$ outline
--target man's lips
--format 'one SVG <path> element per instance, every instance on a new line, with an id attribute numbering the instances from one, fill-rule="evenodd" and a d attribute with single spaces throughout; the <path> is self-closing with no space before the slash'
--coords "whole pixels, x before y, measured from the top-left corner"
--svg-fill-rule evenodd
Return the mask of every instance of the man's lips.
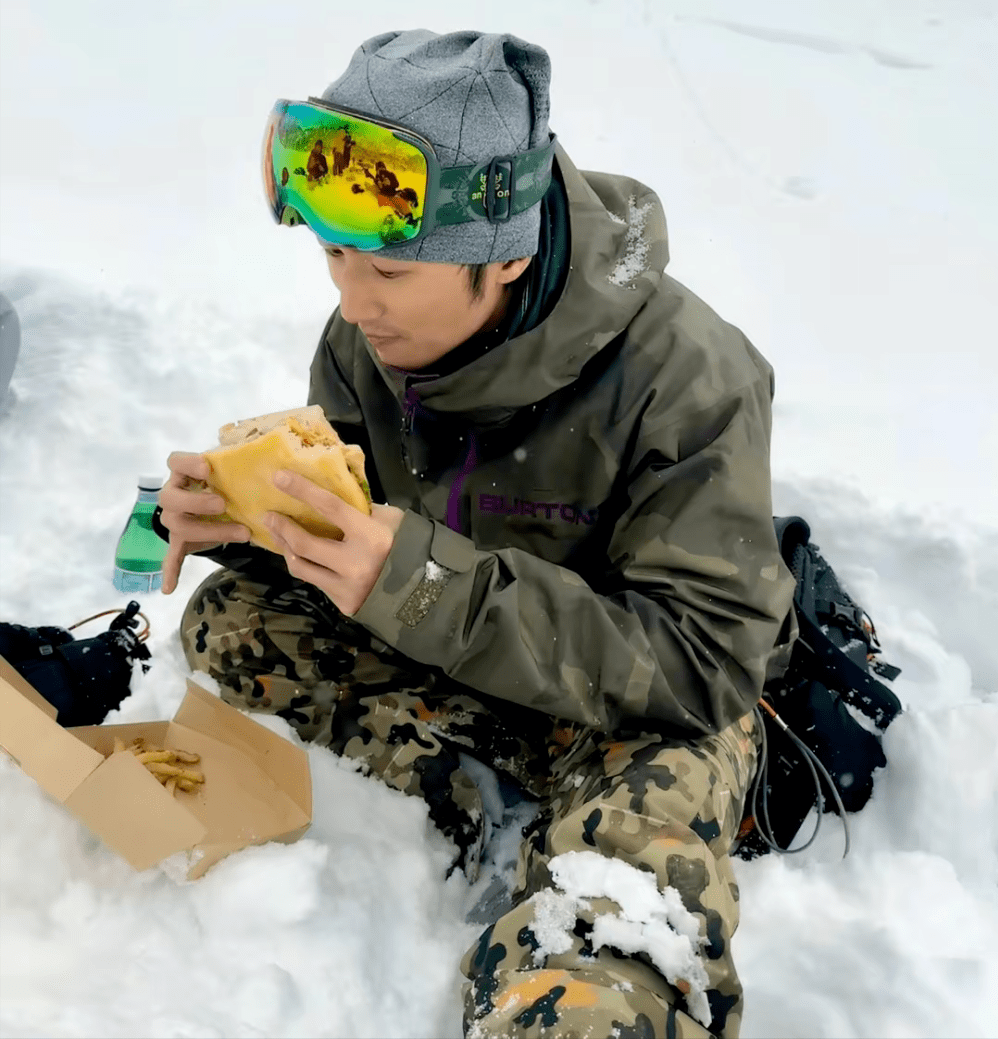
<path id="1" fill-rule="evenodd" d="M 397 334 L 385 333 L 381 333 L 363 330 L 365 335 L 373 345 L 383 345 L 394 341 L 400 338 Z"/>

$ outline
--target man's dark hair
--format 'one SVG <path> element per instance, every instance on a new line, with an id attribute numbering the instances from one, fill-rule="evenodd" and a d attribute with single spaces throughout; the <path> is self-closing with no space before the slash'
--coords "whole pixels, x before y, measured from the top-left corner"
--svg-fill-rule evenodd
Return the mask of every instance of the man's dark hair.
<path id="1" fill-rule="evenodd" d="M 467 264 L 463 265 L 468 277 L 468 282 L 473 301 L 481 298 L 483 294 L 483 286 L 485 278 L 485 274 L 488 264 L 484 263 L 478 264 Z"/>

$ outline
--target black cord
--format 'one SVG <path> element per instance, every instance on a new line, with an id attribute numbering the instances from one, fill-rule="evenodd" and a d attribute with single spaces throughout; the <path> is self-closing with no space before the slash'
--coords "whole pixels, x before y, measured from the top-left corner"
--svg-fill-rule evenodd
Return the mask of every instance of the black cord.
<path id="1" fill-rule="evenodd" d="M 796 849 L 784 849 L 776 843 L 768 810 L 768 740 L 764 724 L 762 734 L 761 760 L 757 773 L 752 802 L 753 812 L 760 836 L 772 849 L 788 854 L 793 854 L 803 851 L 813 843 L 821 826 L 824 808 L 824 802 L 819 779 L 810 758 L 805 754 L 804 760 L 811 772 L 817 796 L 817 822 L 813 833 L 807 843 Z M 762 794 L 762 808 L 760 814 L 758 801 L 760 790 Z M 756 708 L 761 723 L 763 718 Z"/>
<path id="2" fill-rule="evenodd" d="M 824 799 L 816 766 L 825 780 L 831 792 L 844 828 L 845 845 L 843 859 L 847 856 L 850 849 L 849 827 L 844 806 L 833 780 L 819 759 L 789 728 L 777 714 L 773 712 L 774 719 L 799 749 L 812 775 L 817 798 L 817 818 L 814 830 L 807 842 L 800 847 L 793 849 L 783 848 L 776 842 L 768 810 L 768 742 L 764 720 L 760 710 L 757 706 L 754 710 L 761 729 L 761 745 L 756 776 L 751 792 L 752 812 L 759 836 L 772 849 L 783 854 L 796 854 L 810 847 L 816 838 L 821 826 L 824 809 Z M 762 794 L 761 811 L 760 815 L 760 789 Z"/>

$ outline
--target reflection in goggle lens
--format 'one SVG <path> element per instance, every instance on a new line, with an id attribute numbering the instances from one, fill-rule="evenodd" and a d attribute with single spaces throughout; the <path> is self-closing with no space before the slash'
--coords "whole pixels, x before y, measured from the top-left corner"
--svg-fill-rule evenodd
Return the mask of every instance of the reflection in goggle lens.
<path id="1" fill-rule="evenodd" d="M 302 103 L 279 102 L 272 114 L 264 139 L 264 177 L 266 193 L 276 220 L 289 224 L 305 222 L 321 240 L 368 251 L 415 238 L 421 228 L 428 176 L 426 160 L 419 148 L 398 138 L 389 130 L 359 118 Z"/>

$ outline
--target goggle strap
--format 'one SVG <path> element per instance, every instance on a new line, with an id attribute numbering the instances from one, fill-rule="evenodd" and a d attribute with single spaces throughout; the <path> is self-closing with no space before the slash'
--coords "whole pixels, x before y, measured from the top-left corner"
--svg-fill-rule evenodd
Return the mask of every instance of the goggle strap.
<path id="1" fill-rule="evenodd" d="M 488 163 L 472 166 L 441 168 L 439 201 L 434 215 L 436 225 L 450 225 L 485 219 L 490 223 L 502 223 L 537 204 L 547 192 L 551 182 L 551 166 L 557 138 L 553 134 L 546 145 L 516 155 L 495 156 Z"/>

